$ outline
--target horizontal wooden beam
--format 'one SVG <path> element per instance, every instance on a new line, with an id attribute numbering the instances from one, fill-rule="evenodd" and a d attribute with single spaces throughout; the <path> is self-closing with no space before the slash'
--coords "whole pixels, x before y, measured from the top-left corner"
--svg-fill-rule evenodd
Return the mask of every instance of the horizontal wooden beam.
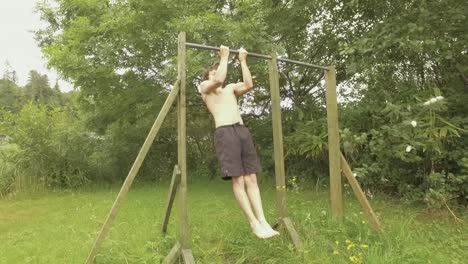
<path id="1" fill-rule="evenodd" d="M 321 69 L 325 70 L 329 70 L 329 67 L 325 66 L 323 66 L 307 63 L 293 60 L 284 58 L 277 58 L 277 62 L 278 61 L 304 66 Z M 200 44 L 186 42 L 186 46 L 193 49 L 211 50 L 214 51 L 220 51 L 220 48 L 218 47 L 209 46 Z M 262 54 L 254 53 L 249 52 L 248 55 L 249 57 L 253 57 L 271 60 L 272 58 L 271 56 Z M 239 49 L 230 49 L 230 53 L 237 54 L 239 53 Z"/>

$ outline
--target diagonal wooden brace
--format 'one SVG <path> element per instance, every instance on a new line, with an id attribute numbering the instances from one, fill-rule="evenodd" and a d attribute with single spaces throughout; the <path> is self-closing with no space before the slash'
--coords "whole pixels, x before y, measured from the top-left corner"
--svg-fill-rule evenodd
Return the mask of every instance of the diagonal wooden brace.
<path id="1" fill-rule="evenodd" d="M 162 263 L 165 264 L 170 264 L 175 263 L 178 259 L 181 253 L 181 244 L 178 242 L 177 241 L 169 253 L 163 261 Z"/>
<path id="2" fill-rule="evenodd" d="M 342 153 L 340 151 L 341 161 L 341 165 L 342 173 L 344 174 L 353 190 L 367 217 L 371 226 L 375 231 L 379 232 L 381 231 L 381 227 L 378 219 L 360 186 L 358 182 L 355 178 L 349 165 Z"/>
<path id="3" fill-rule="evenodd" d="M 179 92 L 179 87 L 180 81 L 176 81 L 173 88 L 169 94 L 153 125 L 130 170 L 123 184 L 119 193 L 116 198 L 110 211 L 88 256 L 86 262 L 88 264 L 92 264 L 104 240 L 110 231 L 110 229 L 119 211 L 137 174 L 162 124 L 177 96 Z"/>
<path id="4" fill-rule="evenodd" d="M 192 251 L 191 249 L 182 249 L 182 256 L 185 264 L 195 264 L 195 260 L 193 256 Z"/>
<path id="5" fill-rule="evenodd" d="M 186 264 L 194 264 L 196 263 L 192 253 L 192 249 L 182 249 L 181 243 L 177 242 L 175 244 L 169 253 L 163 261 L 162 263 L 165 264 L 171 264 L 175 263 L 180 259 L 178 258 L 182 257 L 183 263 Z"/>
<path id="6" fill-rule="evenodd" d="M 169 192 L 167 200 L 165 212 L 162 224 L 162 232 L 164 235 L 167 231 L 167 228 L 172 208 L 175 198 L 178 186 L 180 182 L 181 172 L 178 165 L 175 165 L 174 168 L 172 176 L 171 183 L 169 188 Z"/>
<path id="7" fill-rule="evenodd" d="M 286 218 L 282 218 L 280 222 L 284 226 L 297 250 L 303 248 L 303 244 L 301 239 L 296 230 L 290 218 L 288 217 L 284 217 Z"/>

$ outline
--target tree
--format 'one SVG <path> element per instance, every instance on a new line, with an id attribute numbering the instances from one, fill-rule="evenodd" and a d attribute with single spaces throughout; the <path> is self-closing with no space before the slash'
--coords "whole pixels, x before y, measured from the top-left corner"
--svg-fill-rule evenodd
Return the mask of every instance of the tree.
<path id="1" fill-rule="evenodd" d="M 3 79 L 0 79 L 0 107 L 8 111 L 15 112 L 19 110 L 22 103 L 22 94 L 19 88 L 16 83 L 17 80 L 16 73 L 11 67 L 8 61 L 5 64 L 5 71 L 3 75 Z"/>
<path id="2" fill-rule="evenodd" d="M 28 83 L 24 87 L 24 94 L 27 100 L 32 101 L 39 104 L 62 105 L 64 104 L 61 98 L 61 92 L 58 88 L 57 83 L 55 88 L 51 88 L 49 82 L 47 74 L 42 75 L 36 71 L 32 70 L 29 75 Z"/>

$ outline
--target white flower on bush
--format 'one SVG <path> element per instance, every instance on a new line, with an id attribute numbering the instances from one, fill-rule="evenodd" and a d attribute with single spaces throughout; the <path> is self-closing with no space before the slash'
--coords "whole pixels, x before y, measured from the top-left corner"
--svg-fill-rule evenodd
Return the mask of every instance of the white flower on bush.
<path id="1" fill-rule="evenodd" d="M 411 120 L 411 125 L 414 127 L 418 126 L 417 125 L 417 121 L 413 120 L 412 122 Z"/>
<path id="2" fill-rule="evenodd" d="M 353 173 L 353 176 L 356 177 L 357 175 L 357 173 Z"/>
<path id="3" fill-rule="evenodd" d="M 408 145 L 406 148 L 406 152 L 409 152 L 414 148 L 410 145 Z"/>
<path id="4" fill-rule="evenodd" d="M 429 105 L 435 103 L 435 102 L 443 100 L 445 98 L 442 96 L 436 96 L 438 97 L 434 97 L 423 103 L 423 105 Z"/>

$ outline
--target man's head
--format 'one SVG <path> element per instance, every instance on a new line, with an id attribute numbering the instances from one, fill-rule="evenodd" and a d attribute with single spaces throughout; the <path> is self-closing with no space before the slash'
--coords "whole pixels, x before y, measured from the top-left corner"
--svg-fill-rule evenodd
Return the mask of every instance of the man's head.
<path id="1" fill-rule="evenodd" d="M 215 64 L 213 64 L 205 68 L 205 71 L 203 72 L 202 79 L 203 81 L 212 79 L 215 76 L 217 68 L 218 68 L 219 64 L 217 63 Z"/>

